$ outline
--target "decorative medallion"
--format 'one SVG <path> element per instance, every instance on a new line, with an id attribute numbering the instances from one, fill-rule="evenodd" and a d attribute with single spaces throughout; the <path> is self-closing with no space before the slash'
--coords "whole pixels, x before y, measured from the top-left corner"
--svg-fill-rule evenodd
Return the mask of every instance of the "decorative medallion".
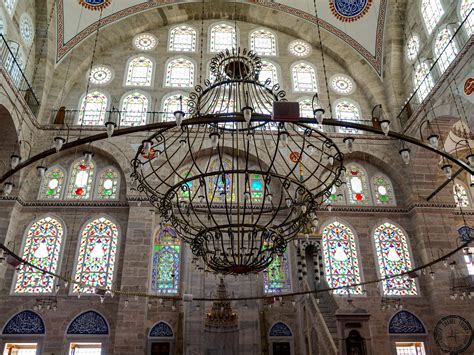
<path id="1" fill-rule="evenodd" d="M 425 328 L 420 320 L 413 314 L 407 311 L 400 311 L 394 315 L 390 321 L 389 326 L 389 334 L 426 334 Z"/>
<path id="2" fill-rule="evenodd" d="M 342 74 L 334 74 L 330 79 L 330 88 L 335 92 L 339 94 L 344 95 L 352 94 L 355 90 L 355 85 L 353 81 L 349 76 Z"/>
<path id="3" fill-rule="evenodd" d="M 87 311 L 77 316 L 69 326 L 67 330 L 67 334 L 82 335 L 104 335 L 108 334 L 108 326 L 106 320 L 101 315 L 94 311 Z"/>
<path id="4" fill-rule="evenodd" d="M 96 11 L 100 11 L 104 9 L 110 5 L 112 0 L 79 0 L 79 4 L 86 8 L 90 10 Z"/>
<path id="5" fill-rule="evenodd" d="M 464 88 L 464 92 L 466 96 L 467 96 L 471 95 L 474 91 L 474 78 L 471 77 L 466 80 L 465 79 Z"/>
<path id="6" fill-rule="evenodd" d="M 152 328 L 149 334 L 149 337 L 173 337 L 173 332 L 170 326 L 167 324 L 163 322 L 159 322 Z"/>
<path id="7" fill-rule="evenodd" d="M 2 333 L 10 335 L 32 335 L 45 334 L 45 328 L 44 323 L 40 316 L 34 312 L 29 310 L 27 310 L 19 313 L 12 317 L 9 321 L 5 326 Z"/>
<path id="8" fill-rule="evenodd" d="M 472 328 L 469 322 L 461 316 L 455 315 L 450 315 L 440 319 L 435 327 L 434 336 L 437 345 L 443 352 L 447 352 L 451 354 L 459 354 L 466 350 L 471 344 L 473 336 Z"/>
<path id="9" fill-rule="evenodd" d="M 335 17 L 341 21 L 346 22 L 351 22 L 356 21 L 363 17 L 367 13 L 371 6 L 373 0 L 330 0 L 329 3 L 330 9 L 332 13 Z"/>
<path id="10" fill-rule="evenodd" d="M 157 38 L 153 35 L 148 33 L 144 33 L 138 35 L 134 37 L 133 42 L 134 47 L 139 50 L 145 51 L 149 51 L 155 48 L 158 42 Z"/>
<path id="11" fill-rule="evenodd" d="M 288 48 L 290 54 L 297 57 L 307 57 L 311 52 L 311 47 L 307 42 L 300 40 L 294 40 L 289 43 Z"/>
<path id="12" fill-rule="evenodd" d="M 269 336 L 272 337 L 291 337 L 292 333 L 290 329 L 285 323 L 281 322 L 277 322 L 271 328 Z"/>

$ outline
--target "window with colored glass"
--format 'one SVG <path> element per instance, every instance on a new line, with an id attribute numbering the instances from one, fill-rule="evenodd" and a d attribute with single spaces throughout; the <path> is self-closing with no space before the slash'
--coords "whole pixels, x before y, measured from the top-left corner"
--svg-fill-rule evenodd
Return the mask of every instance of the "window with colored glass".
<path id="1" fill-rule="evenodd" d="M 118 171 L 114 168 L 106 168 L 99 174 L 98 179 L 98 184 L 96 198 L 100 200 L 110 200 L 117 199 L 119 191 L 119 175 Z"/>
<path id="2" fill-rule="evenodd" d="M 178 58 L 169 62 L 167 66 L 166 73 L 166 86 L 173 87 L 194 87 L 194 64 L 190 60 L 183 58 Z"/>
<path id="3" fill-rule="evenodd" d="M 88 163 L 83 159 L 77 161 L 72 165 L 70 175 L 68 187 L 67 192 L 67 198 L 69 199 L 82 200 L 89 199 L 91 195 L 92 188 L 94 175 L 94 164 L 93 160 Z"/>
<path id="4" fill-rule="evenodd" d="M 196 51 L 196 40 L 197 34 L 195 29 L 189 26 L 184 25 L 180 25 L 171 29 L 169 37 L 169 48 L 168 46 L 169 51 L 184 52 L 192 52 Z"/>
<path id="5" fill-rule="evenodd" d="M 276 255 L 273 260 L 267 268 L 267 269 L 263 271 L 264 279 L 264 294 L 277 294 L 287 292 L 291 292 L 290 269 L 289 267 L 288 254 L 286 250 L 282 255 Z"/>
<path id="6" fill-rule="evenodd" d="M 141 56 L 131 59 L 128 65 L 125 86 L 151 86 L 152 82 L 153 68 L 153 62 L 148 58 L 144 56 Z"/>
<path id="7" fill-rule="evenodd" d="M 346 169 L 347 169 L 346 177 L 347 181 L 348 199 L 350 204 L 355 205 L 366 205 L 370 203 L 369 186 L 368 188 L 367 173 L 359 166 L 354 164 L 350 164 Z"/>
<path id="8" fill-rule="evenodd" d="M 372 181 L 373 193 L 375 200 L 376 205 L 391 205 L 395 204 L 392 185 L 389 179 L 382 175 L 376 175 L 372 177 Z"/>
<path id="9" fill-rule="evenodd" d="M 181 249 L 180 242 L 176 235 L 176 231 L 170 226 L 165 226 L 155 235 L 153 250 L 152 261 L 151 290 L 159 294 L 177 294 L 179 290 L 180 274 L 180 255 Z"/>
<path id="10" fill-rule="evenodd" d="M 123 98 L 122 103 L 121 111 L 122 111 L 120 116 L 121 120 L 121 126 L 133 126 L 144 125 L 147 121 L 148 99 L 145 95 L 139 92 L 135 92 L 130 94 Z"/>
<path id="11" fill-rule="evenodd" d="M 55 200 L 61 199 L 64 186 L 65 178 L 65 173 L 64 169 L 58 166 L 54 166 L 47 169 L 41 183 L 39 194 L 39 199 L 43 199 L 48 200 L 50 199 Z"/>
<path id="12" fill-rule="evenodd" d="M 105 118 L 108 102 L 107 96 L 103 93 L 99 91 L 94 91 L 88 94 L 82 99 L 78 120 L 78 125 L 95 126 L 100 126 L 105 124 Z"/>

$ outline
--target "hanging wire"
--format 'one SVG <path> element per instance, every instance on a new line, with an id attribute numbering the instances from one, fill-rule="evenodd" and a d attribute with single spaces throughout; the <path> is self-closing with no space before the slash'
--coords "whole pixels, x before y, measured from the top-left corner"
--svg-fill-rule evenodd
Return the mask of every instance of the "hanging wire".
<path id="1" fill-rule="evenodd" d="M 204 42 L 204 24 L 205 6 L 205 2 L 206 1 L 202 0 L 201 5 L 201 19 L 200 40 L 200 56 L 199 81 L 200 85 L 203 85 L 203 62 Z"/>

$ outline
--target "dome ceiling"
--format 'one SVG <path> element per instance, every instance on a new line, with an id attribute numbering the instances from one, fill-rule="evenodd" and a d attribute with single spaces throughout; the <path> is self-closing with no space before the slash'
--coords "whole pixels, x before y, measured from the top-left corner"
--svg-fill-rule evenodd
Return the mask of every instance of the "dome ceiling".
<path id="1" fill-rule="evenodd" d="M 386 0 L 317 0 L 321 27 L 330 32 L 346 43 L 359 53 L 374 69 L 381 76 L 382 60 L 383 33 L 386 7 Z M 56 61 L 60 61 L 78 44 L 94 32 L 102 9 L 103 13 L 100 27 L 114 23 L 132 15 L 145 11 L 174 4 L 191 3 L 200 1 L 146 0 L 58 0 L 57 52 Z M 278 1 L 260 0 L 248 0 L 243 2 L 286 13 L 316 24 L 313 0 L 282 0 Z"/>

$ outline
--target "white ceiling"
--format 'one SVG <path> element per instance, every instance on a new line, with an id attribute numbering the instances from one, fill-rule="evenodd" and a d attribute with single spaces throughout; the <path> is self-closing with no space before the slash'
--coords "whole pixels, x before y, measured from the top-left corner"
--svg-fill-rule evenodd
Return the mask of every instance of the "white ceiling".
<path id="1" fill-rule="evenodd" d="M 345 42 L 360 54 L 373 68 L 380 76 L 382 65 L 382 54 L 383 34 L 386 6 L 386 0 L 317 0 L 318 11 L 321 27 L 332 33 Z M 58 0 L 58 25 L 57 62 L 61 61 L 71 49 L 94 32 L 97 27 L 100 11 L 90 10 L 82 6 L 78 0 Z M 101 27 L 114 23 L 134 14 L 151 9 L 176 3 L 200 2 L 187 0 L 176 1 L 170 0 L 113 0 L 103 11 L 101 23 Z M 246 0 L 245 2 L 281 11 L 314 23 L 316 22 L 313 0 L 281 0 L 277 1 L 261 0 Z M 334 13 L 334 8 L 349 9 L 357 5 L 364 6 L 365 11 L 360 12 L 359 18 L 353 21 L 347 21 L 348 18 L 337 18 Z M 331 3 L 334 7 L 331 13 Z"/>

